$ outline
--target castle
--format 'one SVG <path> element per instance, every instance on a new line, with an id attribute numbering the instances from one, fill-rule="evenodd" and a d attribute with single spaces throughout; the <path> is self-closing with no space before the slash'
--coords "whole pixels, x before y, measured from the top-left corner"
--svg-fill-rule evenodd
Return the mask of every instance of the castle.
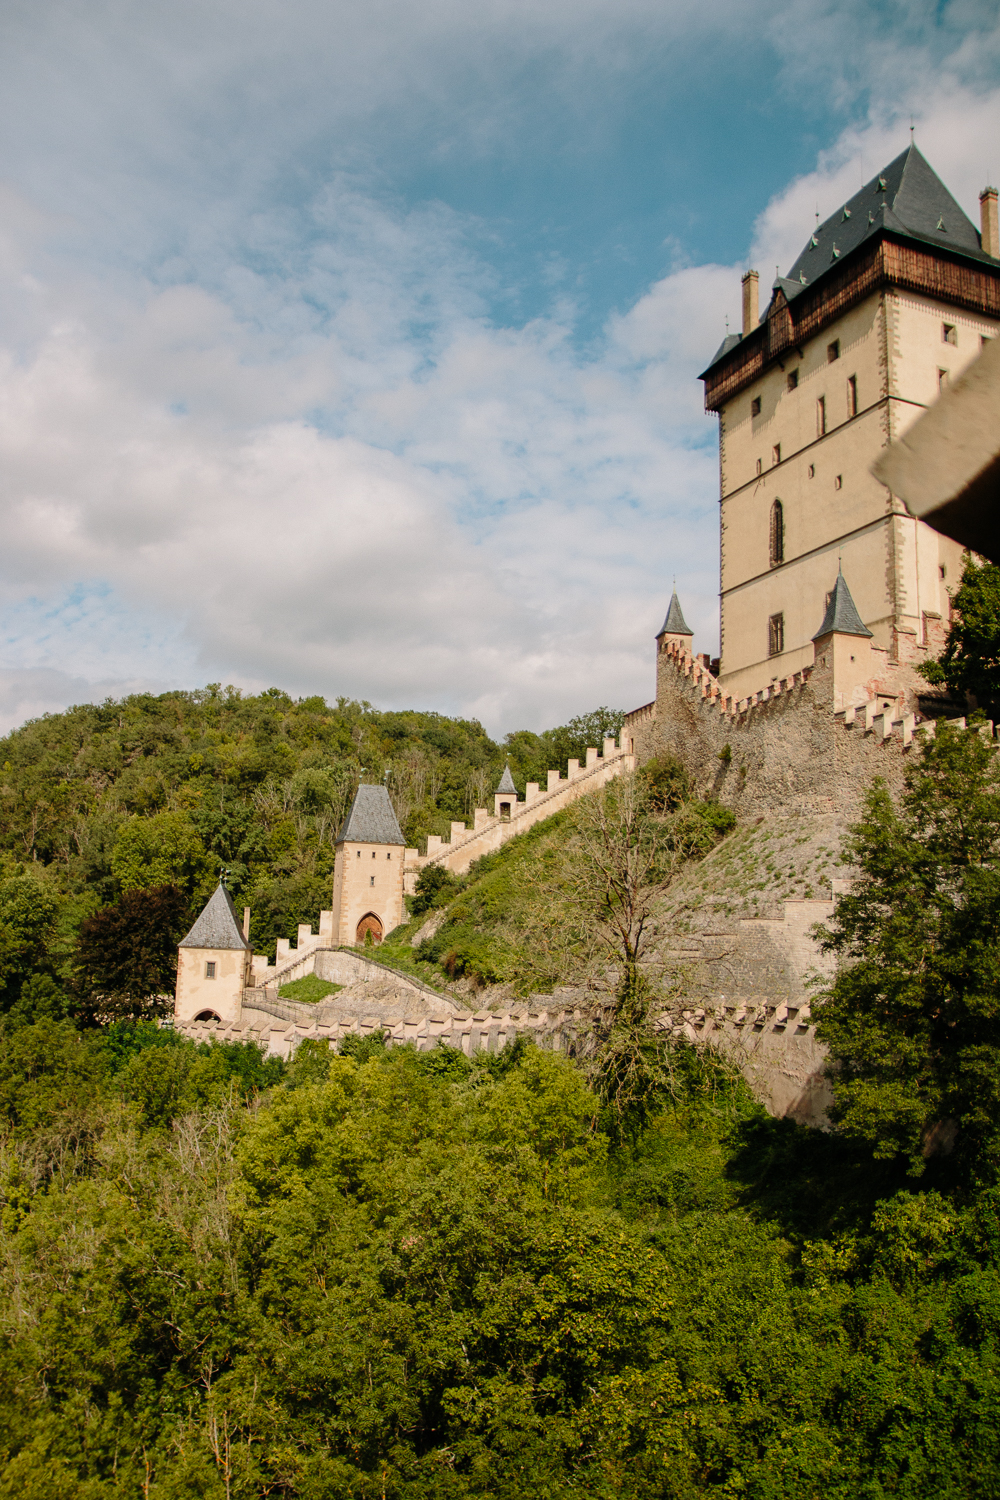
<path id="1" fill-rule="evenodd" d="M 766 311 L 759 315 L 757 271 L 743 276 L 743 331 L 727 336 L 703 374 L 706 409 L 719 414 L 721 656 L 697 655 L 676 591 L 656 640 L 656 697 L 627 716 L 619 738 L 527 789 L 522 803 L 507 771 L 489 809 L 476 809 L 471 829 L 453 822 L 449 841 L 430 837 L 425 856 L 406 847 L 385 787 L 360 786 L 337 839 L 332 908 L 321 913 L 319 933 L 301 925 L 295 947 L 279 941 L 275 965 L 251 953 L 248 911 L 241 922 L 221 885 L 180 945 L 174 1023 L 194 1034 L 257 1035 L 286 1051 L 301 1037 L 383 1026 L 395 1040 L 493 1047 L 524 1028 L 569 1046 L 586 1019 L 563 1010 L 474 1015 L 410 977 L 383 969 L 371 951 L 400 921 L 420 870 L 436 863 L 458 874 L 515 835 L 634 766 L 667 752 L 683 760 L 700 793 L 720 799 L 747 820 L 816 815 L 849 822 L 876 774 L 898 790 L 911 748 L 943 718 L 962 710 L 918 675 L 917 663 L 942 649 L 963 548 L 915 517 L 873 470 L 887 449 L 976 357 L 1000 327 L 1000 243 L 996 189 L 983 190 L 978 232 L 913 144 L 814 231 L 787 276 L 777 276 Z M 782 992 L 719 998 L 692 1011 L 684 1027 L 731 1044 L 748 1017 L 768 1038 L 772 1055 L 758 1078 L 774 1109 L 822 1115 L 822 1063 L 809 1019 L 804 973 L 818 955 L 809 933 L 833 908 L 829 898 L 787 901 L 776 917 L 735 921 L 783 967 Z M 278 998 L 279 985 L 312 971 L 348 989 L 325 1011 Z"/>

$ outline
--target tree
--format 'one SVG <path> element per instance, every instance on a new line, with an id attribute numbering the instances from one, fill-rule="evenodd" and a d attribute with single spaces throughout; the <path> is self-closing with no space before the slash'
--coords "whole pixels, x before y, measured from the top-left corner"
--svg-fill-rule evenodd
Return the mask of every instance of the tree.
<path id="1" fill-rule="evenodd" d="M 111 860 L 112 871 L 124 893 L 171 884 L 183 887 L 189 896 L 202 887 L 213 877 L 216 865 L 205 849 L 197 830 L 186 813 L 179 812 L 161 812 L 152 816 L 131 818 L 122 828 L 117 838 Z"/>
<path id="2" fill-rule="evenodd" d="M 821 936 L 825 948 L 839 956 L 843 965 L 823 998 L 817 1033 L 830 1049 L 835 1124 L 869 1144 L 875 1157 L 905 1161 L 913 1175 L 922 1172 L 925 1155 L 956 1137 L 957 1161 L 973 1171 L 994 1173 L 1000 1164 L 1000 767 L 996 747 L 976 731 L 942 728 L 908 772 L 902 805 L 897 809 L 883 784 L 875 784 L 844 852 L 861 872 Z"/>
<path id="3" fill-rule="evenodd" d="M 1000 708 L 1000 567 L 988 562 L 980 565 L 967 552 L 959 587 L 953 597 L 954 616 L 947 634 L 945 650 L 939 660 L 930 660 L 920 664 L 918 670 L 930 683 L 947 685 L 951 692 L 961 697 L 971 694 L 981 708 L 996 715 Z"/>
<path id="4" fill-rule="evenodd" d="M 76 947 L 77 971 L 76 988 L 81 1016 L 94 1020 L 167 1013 L 175 982 L 178 944 L 189 918 L 188 898 L 176 885 L 162 885 L 154 888 L 129 890 L 113 903 L 83 921 Z"/>
<path id="5" fill-rule="evenodd" d="M 34 874 L 20 873 L 0 881 L 0 1008 L 7 1010 L 16 999 L 25 978 L 45 959 L 50 929 L 58 907 L 58 898 L 49 883 Z"/>

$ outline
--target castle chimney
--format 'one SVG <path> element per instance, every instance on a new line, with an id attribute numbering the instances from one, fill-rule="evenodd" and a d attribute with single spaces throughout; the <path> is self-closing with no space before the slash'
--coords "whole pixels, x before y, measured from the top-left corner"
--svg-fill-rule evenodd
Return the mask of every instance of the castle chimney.
<path id="1" fill-rule="evenodd" d="M 744 338 L 757 328 L 759 320 L 759 273 L 755 270 L 750 270 L 742 277 L 742 330 Z M 994 225 L 996 224 L 996 195 L 994 191 L 993 207 Z"/>
<path id="2" fill-rule="evenodd" d="M 1000 228 L 998 228 L 998 193 L 996 187 L 986 186 L 980 194 L 981 220 L 981 245 L 984 252 L 994 258 L 1000 258 Z"/>
<path id="3" fill-rule="evenodd" d="M 242 927 L 244 938 L 249 939 L 250 920 L 251 910 L 249 906 L 244 906 L 243 921 Z"/>

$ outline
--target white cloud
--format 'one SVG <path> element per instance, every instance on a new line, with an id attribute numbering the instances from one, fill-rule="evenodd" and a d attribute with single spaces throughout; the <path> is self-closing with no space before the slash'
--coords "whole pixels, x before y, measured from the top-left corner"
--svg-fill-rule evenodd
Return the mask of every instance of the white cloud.
<path id="1" fill-rule="evenodd" d="M 675 573 L 700 649 L 715 649 L 717 572 L 715 429 L 695 378 L 722 338 L 724 313 L 738 314 L 740 266 L 679 265 L 581 350 L 569 301 L 521 326 L 502 327 L 491 314 L 498 276 L 480 250 L 491 228 L 435 202 L 411 210 L 393 201 L 366 160 L 347 173 L 312 161 L 284 198 L 273 190 L 277 169 L 320 141 L 328 164 L 336 121 L 369 119 L 421 91 L 427 111 L 482 86 L 491 102 L 469 124 L 498 138 L 518 106 L 511 73 L 541 48 L 560 48 L 565 89 L 587 68 L 627 77 L 643 38 L 664 43 L 664 8 L 649 1 L 519 4 L 339 7 L 273 4 L 133 9 L 108 2 L 101 8 L 42 7 L 16 37 L 23 78 L 76 78 L 47 123 L 15 79 L 2 111 L 33 167 L 0 207 L 0 462 L 4 471 L 0 713 L 6 721 L 129 685 L 161 687 L 218 680 L 479 714 L 492 730 L 555 723 L 600 701 L 634 707 L 653 692 L 652 644 Z M 759 216 L 753 248 L 764 275 L 791 262 L 809 232 L 815 200 L 826 214 L 855 187 L 862 149 L 869 172 L 906 144 L 899 89 L 877 117 L 845 134 Z M 971 212 L 987 163 L 974 159 L 1000 122 L 1000 98 L 979 76 L 993 40 L 984 11 L 978 50 L 956 39 L 918 118 L 919 144 Z M 775 35 L 789 77 L 808 65 L 802 37 L 829 38 L 859 10 L 773 4 L 763 7 L 673 5 L 667 18 L 677 44 L 796 20 Z M 859 67 L 906 79 L 929 77 L 927 39 L 905 47 L 887 33 Z M 68 165 L 86 155 L 78 186 L 62 196 Z M 78 111 L 79 154 L 63 144 Z M 454 108 L 441 149 L 457 131 Z"/>

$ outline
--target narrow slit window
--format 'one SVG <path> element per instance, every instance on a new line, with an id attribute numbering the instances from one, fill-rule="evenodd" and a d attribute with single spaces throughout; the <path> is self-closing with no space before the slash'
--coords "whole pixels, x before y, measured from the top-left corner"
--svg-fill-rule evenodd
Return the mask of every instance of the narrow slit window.
<path id="1" fill-rule="evenodd" d="M 938 388 L 941 392 L 949 384 L 949 373 L 948 369 L 938 368 Z"/>
<path id="2" fill-rule="evenodd" d="M 761 411 L 761 397 L 754 397 L 751 401 L 751 416 L 756 417 L 760 415 Z"/>
<path id="3" fill-rule="evenodd" d="M 775 444 L 772 449 L 772 467 L 781 463 L 781 448 L 780 444 Z"/>
<path id="4" fill-rule="evenodd" d="M 375 882 L 375 877 L 374 875 L 370 877 L 370 886 L 374 888 Z"/>
<path id="5" fill-rule="evenodd" d="M 836 340 L 828 345 L 827 354 L 828 362 L 833 362 L 839 359 L 840 355 L 840 341 Z"/>
<path id="6" fill-rule="evenodd" d="M 770 519 L 770 560 L 772 567 L 781 564 L 784 560 L 784 529 L 783 506 L 779 498 L 772 503 Z"/>
<path id="7" fill-rule="evenodd" d="M 836 475 L 835 478 L 835 489 L 838 490 L 842 489 L 843 480 L 842 479 L 842 475 Z"/>
<path id="8" fill-rule="evenodd" d="M 808 467 L 808 477 L 811 479 L 815 477 L 815 465 L 811 463 Z"/>
<path id="9" fill-rule="evenodd" d="M 773 657 L 782 654 L 784 647 L 784 622 L 782 612 L 769 617 L 769 639 L 768 646 L 769 656 Z"/>
<path id="10" fill-rule="evenodd" d="M 759 457 L 756 461 L 756 474 L 759 475 L 762 473 L 762 461 Z"/>
<path id="11" fill-rule="evenodd" d="M 858 410 L 857 381 L 856 375 L 852 375 L 847 382 L 847 402 L 848 418 L 856 417 Z"/>
<path id="12" fill-rule="evenodd" d="M 820 396 L 817 401 L 816 419 L 817 427 L 817 437 L 823 437 L 826 433 L 826 409 L 825 396 Z"/>

